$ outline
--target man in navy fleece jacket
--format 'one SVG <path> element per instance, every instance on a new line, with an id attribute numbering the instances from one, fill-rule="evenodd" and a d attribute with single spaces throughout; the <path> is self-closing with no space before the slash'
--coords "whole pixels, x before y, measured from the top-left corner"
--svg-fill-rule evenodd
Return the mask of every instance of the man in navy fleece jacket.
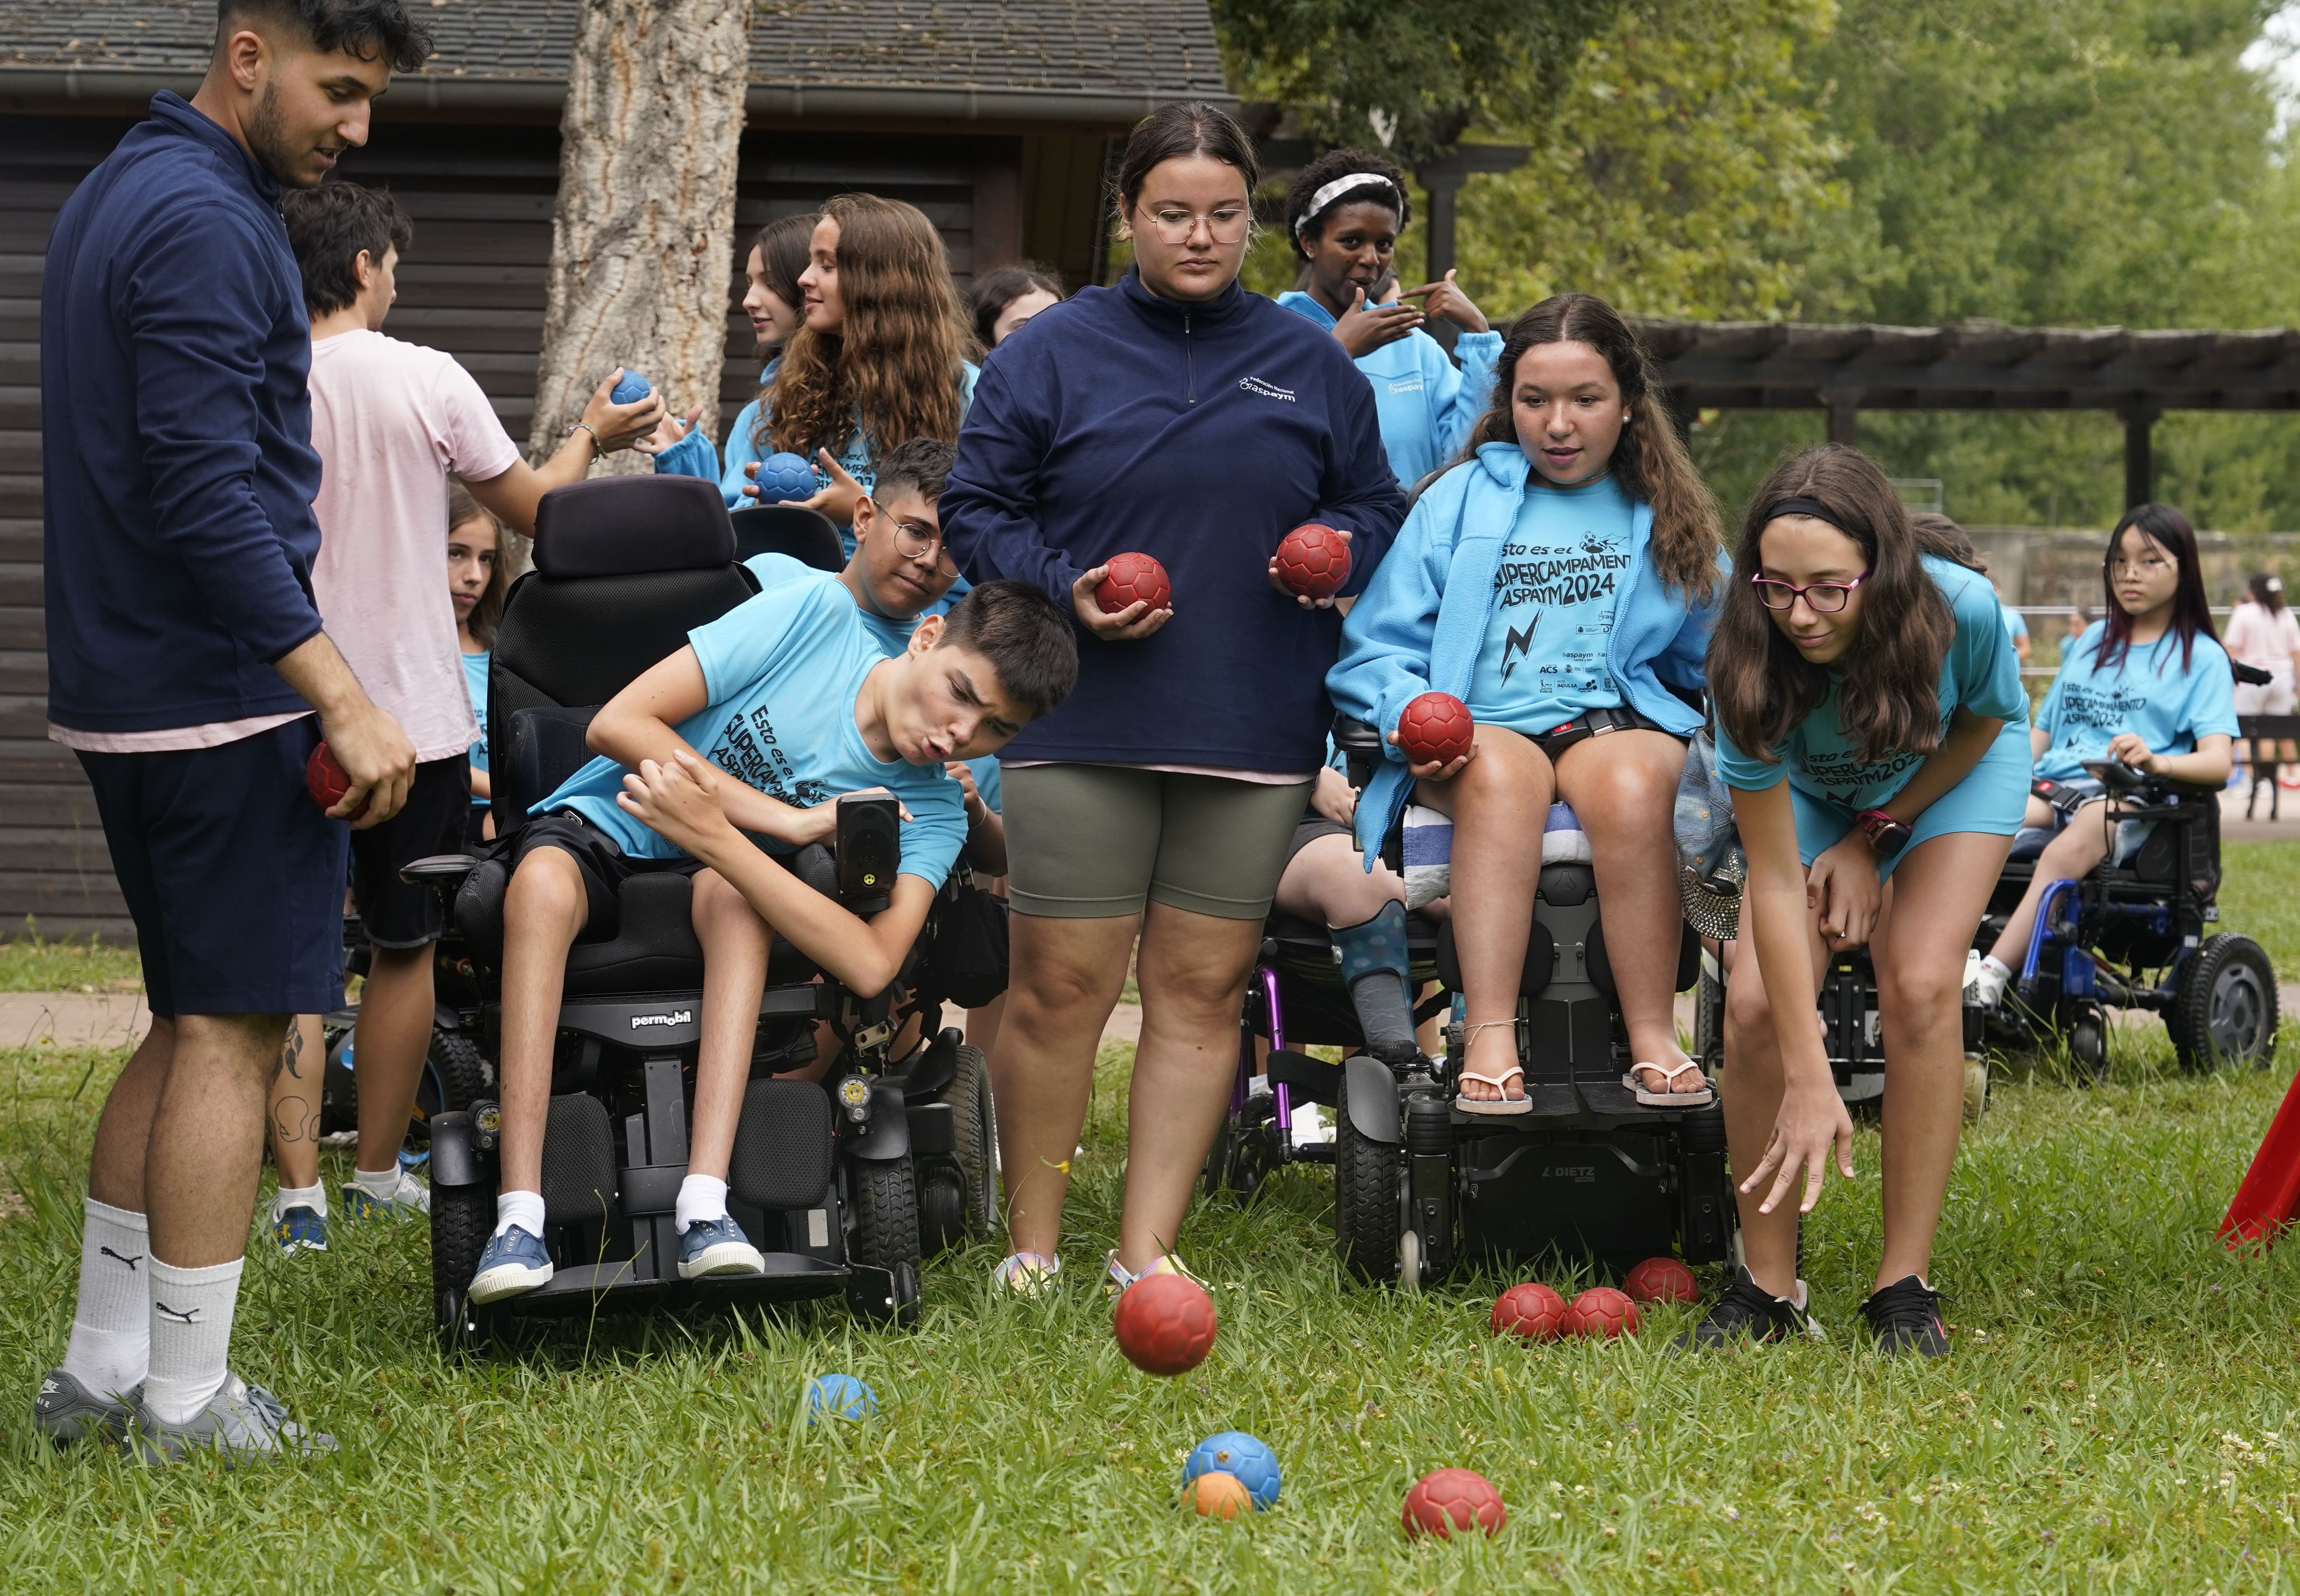
<path id="1" fill-rule="evenodd" d="M 279 1064 L 289 1015 L 338 1007 L 346 817 L 364 802 L 367 826 L 396 812 L 412 781 L 415 749 L 392 719 L 371 703 L 322 628 L 311 593 L 320 463 L 310 444 L 309 337 L 299 273 L 276 204 L 283 185 L 315 186 L 344 149 L 365 142 L 371 98 L 429 50 L 399 0 L 221 0 L 216 50 L 193 101 L 166 93 L 62 207 L 51 237 L 41 305 L 49 735 L 75 750 L 92 783 L 114 871 L 136 924 L 153 1026 L 111 1090 L 93 1149 L 78 1305 L 65 1361 L 41 1383 L 34 1420 L 54 1442 L 124 1434 L 154 1462 L 214 1448 L 245 1459 L 329 1442 L 290 1422 L 277 1400 L 228 1371 L 230 1325 L 260 1171 L 266 1083 Z M 324 733 L 353 785 L 325 815 L 303 790 L 304 765 Z"/>

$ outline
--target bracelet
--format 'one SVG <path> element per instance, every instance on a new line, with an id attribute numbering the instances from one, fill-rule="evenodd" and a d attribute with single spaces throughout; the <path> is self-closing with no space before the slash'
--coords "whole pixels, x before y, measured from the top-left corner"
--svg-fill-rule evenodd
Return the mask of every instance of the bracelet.
<path id="1" fill-rule="evenodd" d="M 1873 851 L 1882 857 L 1893 857 L 1910 841 L 1912 832 L 1909 825 L 1896 819 L 1880 807 L 1860 812 L 1855 823 L 1864 835 Z"/>
<path id="2" fill-rule="evenodd" d="M 592 437 L 595 452 L 603 455 L 606 452 L 596 431 L 588 423 L 578 420 L 568 428 L 564 435 L 571 439 L 575 430 L 579 429 Z"/>

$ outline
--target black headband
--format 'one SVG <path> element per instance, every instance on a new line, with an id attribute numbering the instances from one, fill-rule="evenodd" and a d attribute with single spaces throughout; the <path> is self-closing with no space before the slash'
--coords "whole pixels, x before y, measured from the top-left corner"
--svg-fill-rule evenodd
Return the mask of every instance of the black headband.
<path id="1" fill-rule="evenodd" d="M 1761 526 L 1782 516 L 1797 515 L 1821 520 L 1842 531 L 1850 532 L 1832 510 L 1814 499 L 1804 497 L 1789 497 L 1776 502 L 1767 508 L 1760 522 Z"/>

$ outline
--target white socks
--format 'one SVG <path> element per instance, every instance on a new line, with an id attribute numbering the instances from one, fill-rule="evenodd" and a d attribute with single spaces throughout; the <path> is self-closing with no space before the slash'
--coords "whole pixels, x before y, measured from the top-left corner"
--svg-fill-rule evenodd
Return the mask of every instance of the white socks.
<path id="1" fill-rule="evenodd" d="M 727 1216 L 728 1182 L 712 1177 L 691 1174 L 684 1177 L 675 1202 L 675 1229 L 682 1234 L 694 1224 L 718 1220 Z"/>
<path id="2" fill-rule="evenodd" d="M 504 1234 L 514 1224 L 532 1236 L 541 1238 L 545 1230 L 546 1214 L 544 1201 L 539 1192 L 518 1191 L 506 1191 L 499 1193 L 497 1200 L 497 1221 L 493 1234 L 498 1236 Z"/>
<path id="3" fill-rule="evenodd" d="M 82 1253 L 77 1308 L 62 1368 L 89 1391 L 117 1396 L 131 1391 L 146 1379 L 150 1345 L 149 1242 L 147 1220 L 144 1215 L 113 1207 L 90 1198 L 86 1200 Z"/>
<path id="4" fill-rule="evenodd" d="M 400 1186 L 401 1170 L 396 1161 L 382 1172 L 354 1168 L 354 1183 L 377 1203 L 391 1203 L 395 1199 Z"/>
<path id="5" fill-rule="evenodd" d="M 313 1209 L 322 1221 L 328 1217 L 329 1208 L 324 1185 L 315 1184 L 307 1188 L 279 1188 L 272 1207 L 272 1218 L 275 1224 L 282 1221 L 289 1209 L 301 1207 Z"/>
<path id="6" fill-rule="evenodd" d="M 150 1264 L 150 1360 L 142 1399 L 146 1410 L 162 1424 L 181 1425 L 199 1412 L 225 1383 L 232 1322 L 244 1258 L 201 1268 L 178 1268 L 154 1258 Z"/>
<path id="7" fill-rule="evenodd" d="M 1976 1000 L 1985 1007 L 1993 1007 L 1996 1006 L 2012 979 L 2012 971 L 1992 955 L 1980 959 L 1972 975 L 1971 985 Z"/>

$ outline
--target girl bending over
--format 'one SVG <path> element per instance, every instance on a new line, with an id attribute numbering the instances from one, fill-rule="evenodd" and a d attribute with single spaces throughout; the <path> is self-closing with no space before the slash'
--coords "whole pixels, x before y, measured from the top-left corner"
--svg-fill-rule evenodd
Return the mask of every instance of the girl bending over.
<path id="1" fill-rule="evenodd" d="M 1471 455 L 1429 488 L 1345 625 L 1342 657 L 1328 679 L 1337 706 L 1390 732 L 1411 699 L 1435 688 L 1464 699 L 1479 725 L 1471 754 L 1448 765 L 1413 765 L 1393 750 L 1357 808 L 1357 840 L 1371 859 L 1409 796 L 1454 817 L 1452 910 L 1467 1005 L 1468 1040 L 1457 1101 L 1471 1113 L 1528 1112 L 1513 1025 L 1550 804 L 1558 796 L 1573 806 L 1590 839 L 1612 962 L 1641 1100 L 1706 1102 L 1709 1086 L 1677 1045 L 1671 1004 L 1682 926 L 1671 817 L 1687 739 L 1702 719 L 1672 689 L 1696 690 L 1721 575 L 1716 510 L 1660 401 L 1645 354 L 1613 308 L 1588 294 L 1544 300 L 1516 321 L 1498 359 L 1494 403 L 1471 435 Z"/>

